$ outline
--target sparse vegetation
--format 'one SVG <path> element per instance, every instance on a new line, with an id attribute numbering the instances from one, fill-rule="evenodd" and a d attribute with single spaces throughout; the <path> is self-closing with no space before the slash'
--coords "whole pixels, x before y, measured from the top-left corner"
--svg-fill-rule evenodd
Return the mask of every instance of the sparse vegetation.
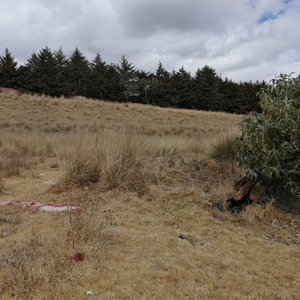
<path id="1" fill-rule="evenodd" d="M 21 169 L 29 169 L 32 165 L 31 157 L 25 155 L 21 156 L 20 156 L 12 154 L 5 156 L 1 157 L 0 164 L 0 168 L 3 177 L 20 176 Z"/>
<path id="2" fill-rule="evenodd" d="M 1 116 L 0 137 L 0 202 L 12 200 L 47 203 L 81 205 L 84 210 L 64 213 L 34 211 L 16 204 L 0 205 L 0 299 L 110 299 L 297 299 L 299 292 L 298 254 L 300 217 L 280 211 L 270 204 L 258 205 L 259 194 L 254 194 L 255 203 L 240 214 L 221 212 L 214 207 L 217 198 L 225 199 L 232 191 L 235 178 L 243 171 L 226 159 L 227 145 L 219 150 L 217 145 L 238 135 L 237 124 L 242 116 L 209 112 L 166 109 L 144 105 L 107 103 L 101 101 L 40 98 L 25 95 L 15 98 L 0 94 Z M 19 159 L 18 172 L 8 175 L 11 165 L 10 158 Z M 210 157 L 214 150 L 222 158 L 220 162 Z M 15 121 L 10 116 L 11 106 L 17 107 L 14 111 Z M 51 188 L 42 181 L 55 181 Z M 83 258 L 81 262 L 74 261 L 77 254 Z M 94 293 L 91 297 L 85 294 L 91 289 Z"/>

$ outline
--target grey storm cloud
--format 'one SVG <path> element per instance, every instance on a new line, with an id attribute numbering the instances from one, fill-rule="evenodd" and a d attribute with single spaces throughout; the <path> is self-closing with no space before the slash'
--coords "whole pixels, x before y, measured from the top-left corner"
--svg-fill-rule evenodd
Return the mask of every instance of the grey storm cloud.
<path id="1" fill-rule="evenodd" d="M 228 0 L 219 1 L 215 0 L 206 1 L 190 0 L 166 0 L 138 1 L 132 0 L 128 1 L 116 0 L 111 1 L 113 7 L 118 14 L 120 21 L 127 29 L 129 34 L 134 35 L 148 36 L 162 31 L 185 32 L 193 31 L 202 32 L 221 32 L 225 30 L 228 24 L 227 21 L 232 15 L 238 13 L 241 6 L 235 6 L 236 1 Z"/>
<path id="2" fill-rule="evenodd" d="M 155 71 L 160 60 L 167 70 L 178 69 L 183 66 L 192 73 L 206 65 L 213 67 L 219 73 L 236 81 L 269 79 L 280 73 L 300 72 L 300 32 L 296 29 L 300 27 L 300 2 L 295 0 L 176 0 L 54 0 L 50 1 L 44 0 L 16 0 L 1 2 L 0 19 L 0 56 L 8 48 L 20 64 L 24 63 L 33 52 L 38 52 L 47 45 L 52 51 L 62 47 L 67 56 L 77 47 L 91 60 L 99 52 L 103 60 L 109 63 L 117 63 L 123 54 L 137 68 L 146 71 Z"/>

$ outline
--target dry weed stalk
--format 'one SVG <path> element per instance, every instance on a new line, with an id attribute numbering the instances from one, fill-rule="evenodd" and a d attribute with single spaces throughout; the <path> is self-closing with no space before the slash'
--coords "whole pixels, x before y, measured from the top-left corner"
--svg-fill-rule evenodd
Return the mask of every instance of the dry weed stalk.
<path id="1" fill-rule="evenodd" d="M 84 211 L 80 212 L 72 211 L 68 212 L 68 221 L 66 233 L 66 243 L 71 251 L 83 252 L 87 246 L 88 247 L 97 245 L 101 245 L 105 243 L 103 232 L 104 224 L 104 220 L 99 219 L 99 214 L 95 213 L 96 210 L 99 210 L 99 206 L 97 206 L 92 209 L 88 208 Z"/>

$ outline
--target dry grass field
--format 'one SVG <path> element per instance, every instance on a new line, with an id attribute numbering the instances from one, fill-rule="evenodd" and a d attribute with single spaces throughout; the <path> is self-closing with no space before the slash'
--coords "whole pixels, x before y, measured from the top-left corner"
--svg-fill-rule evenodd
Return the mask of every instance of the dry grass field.
<path id="1" fill-rule="evenodd" d="M 83 99 L 72 100 L 23 95 L 19 96 L 0 94 L 0 202 L 14 200 L 56 204 L 70 204 L 83 206 L 83 211 L 59 212 L 35 211 L 17 204 L 0 205 L 0 299 L 212 299 L 299 299 L 300 278 L 299 267 L 300 217 L 277 210 L 272 204 L 260 205 L 256 203 L 239 214 L 219 211 L 216 207 L 217 199 L 224 199 L 231 194 L 235 180 L 244 173 L 233 163 L 229 145 L 231 139 L 239 134 L 236 126 L 242 116 L 221 113 L 168 109 L 136 104 L 119 104 Z M 260 196 L 258 187 L 252 196 L 257 201 Z M 217 154 L 223 154 L 223 161 L 212 159 Z M 75 262 L 76 253 L 83 261 Z M 50 181 L 56 184 L 49 185 L 44 183 Z"/>

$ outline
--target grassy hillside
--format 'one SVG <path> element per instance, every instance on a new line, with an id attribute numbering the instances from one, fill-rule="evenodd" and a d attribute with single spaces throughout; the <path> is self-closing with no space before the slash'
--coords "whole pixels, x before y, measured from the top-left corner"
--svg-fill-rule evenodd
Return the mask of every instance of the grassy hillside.
<path id="1" fill-rule="evenodd" d="M 83 99 L 60 99 L 23 95 L 19 97 L 0 94 L 0 202 L 12 200 L 58 204 L 75 204 L 83 207 L 84 211 L 64 212 L 43 212 L 13 204 L 0 207 L 0 299 L 297 299 L 299 294 L 299 216 L 287 214 L 269 204 L 264 206 L 255 204 L 239 215 L 218 211 L 215 206 L 218 198 L 223 200 L 232 193 L 234 182 L 243 172 L 233 164 L 230 154 L 227 160 L 218 163 L 210 157 L 212 152 L 226 153 L 229 140 L 238 135 L 237 125 L 241 116 L 220 113 L 167 109 L 135 104 L 119 104 Z M 76 263 L 73 256 L 79 252 L 85 260 Z M 55 185 L 48 185 L 43 182 L 54 181 Z M 93 290 L 93 295 L 85 295 L 88 290 Z M 253 198 L 259 199 L 258 189 Z"/>

